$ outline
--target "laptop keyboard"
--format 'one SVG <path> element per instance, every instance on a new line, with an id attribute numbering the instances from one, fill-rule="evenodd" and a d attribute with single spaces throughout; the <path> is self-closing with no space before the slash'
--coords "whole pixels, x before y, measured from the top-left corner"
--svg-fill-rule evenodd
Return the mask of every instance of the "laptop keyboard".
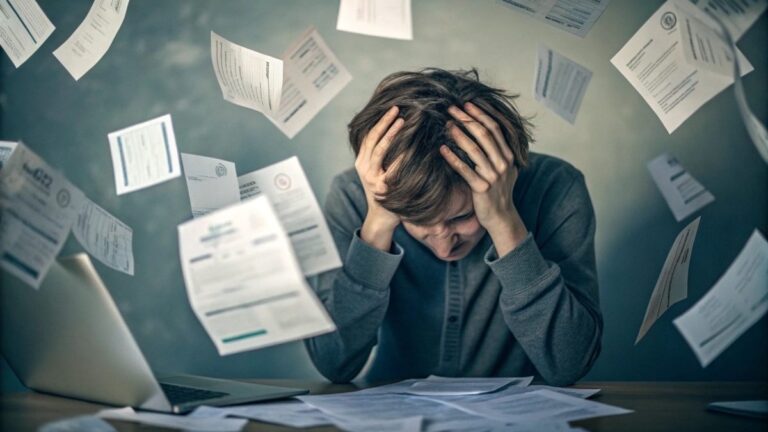
<path id="1" fill-rule="evenodd" d="M 212 391 L 164 383 L 159 383 L 166 396 L 172 405 L 176 405 L 191 402 L 218 398 L 229 395 L 228 393 Z"/>

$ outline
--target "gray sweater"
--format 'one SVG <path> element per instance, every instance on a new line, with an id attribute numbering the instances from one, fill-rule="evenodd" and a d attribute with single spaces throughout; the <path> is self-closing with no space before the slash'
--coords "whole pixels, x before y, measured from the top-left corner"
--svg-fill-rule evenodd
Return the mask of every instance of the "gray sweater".
<path id="1" fill-rule="evenodd" d="M 487 233 L 469 255 L 457 262 L 444 262 L 398 226 L 390 253 L 373 248 L 361 240 L 358 234 L 367 210 L 364 191 L 354 168 L 335 177 L 325 204 L 326 217 L 344 264 L 342 268 L 320 274 L 309 281 L 338 327 L 335 332 L 306 340 L 306 346 L 317 369 L 332 382 L 345 382 L 354 378 L 365 364 L 373 347 L 378 345 L 376 358 L 367 377 L 369 381 L 389 381 L 435 374 L 446 376 L 518 376 L 534 374 L 553 385 L 569 385 L 587 373 L 600 351 L 602 328 L 594 250 L 595 216 L 583 176 L 576 168 L 557 158 L 531 153 L 529 166 L 521 170 L 513 193 L 514 202 L 530 234 L 523 243 L 506 255 L 499 258 Z"/>

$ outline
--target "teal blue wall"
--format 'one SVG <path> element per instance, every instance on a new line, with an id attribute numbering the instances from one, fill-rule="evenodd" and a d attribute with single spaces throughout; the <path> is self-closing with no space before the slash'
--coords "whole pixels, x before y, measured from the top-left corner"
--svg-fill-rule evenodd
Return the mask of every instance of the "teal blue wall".
<path id="1" fill-rule="evenodd" d="M 115 196 L 107 133 L 167 113 L 172 114 L 180 151 L 232 160 L 243 173 L 298 154 L 318 198 L 323 199 L 334 175 L 354 162 L 346 143 L 346 123 L 363 106 L 378 81 L 390 72 L 433 66 L 448 68 L 477 67 L 485 81 L 521 94 L 518 105 L 523 113 L 535 116 L 535 150 L 568 159 L 585 173 L 598 217 L 597 248 L 605 328 L 603 352 L 588 379 L 689 380 L 768 379 L 768 331 L 764 318 L 707 368 L 702 369 L 670 321 L 698 300 L 725 270 L 756 226 L 765 232 L 768 219 L 768 170 L 744 132 L 730 88 L 713 99 L 669 136 L 654 113 L 608 61 L 662 2 L 613 0 L 591 32 L 582 39 L 523 16 L 494 1 L 414 0 L 414 40 L 409 42 L 369 37 L 335 31 L 337 0 L 228 0 L 132 0 L 123 26 L 105 58 L 76 83 L 51 54 L 75 29 L 90 8 L 90 0 L 39 0 L 57 30 L 28 62 L 16 71 L 3 53 L 0 57 L 2 139 L 23 140 L 100 205 L 134 228 L 135 277 L 130 277 L 96 264 L 153 368 L 228 377 L 274 377 L 319 379 L 300 342 L 220 358 L 187 304 L 178 258 L 176 225 L 191 217 L 183 178 L 121 197 Z M 353 75 L 353 80 L 294 140 L 288 140 L 262 115 L 223 101 L 210 62 L 210 30 L 254 50 L 277 56 L 310 24 L 318 30 Z M 677 223 L 646 172 L 645 163 L 663 151 L 672 152 L 717 198 L 704 211 L 691 263 L 688 299 L 672 307 L 636 348 L 633 344 L 651 292 L 670 246 L 685 223 Z M 565 122 L 533 100 L 532 86 L 537 44 L 544 43 L 594 71 L 575 126 Z M 744 81 L 758 117 L 767 119 L 768 21 L 764 16 L 739 44 L 756 69 Z M 12 375 L 3 364 L 3 389 L 15 388 Z M 79 252 L 79 244 L 71 238 L 63 253 Z"/>

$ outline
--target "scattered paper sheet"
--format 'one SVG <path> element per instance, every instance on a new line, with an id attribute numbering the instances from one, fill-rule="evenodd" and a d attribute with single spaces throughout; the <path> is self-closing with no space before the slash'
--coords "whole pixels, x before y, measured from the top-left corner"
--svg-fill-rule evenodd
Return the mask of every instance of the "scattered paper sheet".
<path id="1" fill-rule="evenodd" d="M 586 35 L 607 7 L 609 0 L 499 0 L 503 4 L 529 16 L 545 22 L 560 29 L 581 37 Z"/>
<path id="2" fill-rule="evenodd" d="M 676 220 L 680 222 L 715 200 L 714 196 L 686 171 L 676 158 L 666 153 L 664 153 L 647 163 L 647 167 L 653 180 L 665 199 Z"/>
<path id="3" fill-rule="evenodd" d="M 149 426 L 153 426 L 165 428 L 179 429 L 187 431 L 222 432 L 237 432 L 243 429 L 248 421 L 244 419 L 216 418 L 212 417 L 208 418 L 192 417 L 164 414 L 145 412 L 137 412 L 128 406 L 124 408 L 102 410 L 97 414 L 101 418 L 122 421 L 134 422 Z"/>
<path id="4" fill-rule="evenodd" d="M 104 56 L 111 45 L 124 20 L 129 0 L 95 0 L 85 19 L 75 31 L 53 54 L 69 72 L 75 80 L 79 80 L 87 72 Z"/>
<path id="5" fill-rule="evenodd" d="M 221 355 L 226 355 L 318 335 L 336 329 L 329 316 L 304 279 L 289 242 L 266 196 L 262 196 L 184 223 L 178 227 L 181 264 L 188 297 L 192 308 Z"/>
<path id="6" fill-rule="evenodd" d="M 373 36 L 405 40 L 412 40 L 413 36 L 412 27 L 412 15 L 411 0 L 341 0 L 337 22 L 337 30 Z"/>
<path id="7" fill-rule="evenodd" d="M 338 419 L 334 421 L 334 424 L 341 429 L 348 432 L 369 432 L 373 431 L 380 432 L 421 432 L 423 420 L 422 416 L 414 416 L 405 418 L 382 420 L 358 419 Z"/>
<path id="8" fill-rule="evenodd" d="M 285 80 L 283 84 L 279 110 L 273 113 L 265 113 L 268 119 L 280 129 L 290 140 L 309 123 L 317 114 L 326 105 L 351 81 L 351 75 L 327 45 L 315 28 L 310 27 L 289 47 L 282 57 L 285 64 Z"/>
<path id="9" fill-rule="evenodd" d="M 610 61 L 639 93 L 659 118 L 670 134 L 706 102 L 734 82 L 733 78 L 709 71 L 700 69 L 686 61 L 682 46 L 686 42 L 682 40 L 678 8 L 684 8 L 688 14 L 708 24 L 712 20 L 686 1 L 669 0 L 658 9 Z M 742 54 L 738 53 L 739 62 L 745 74 L 753 70 L 752 66 Z"/>
<path id="10" fill-rule="evenodd" d="M 225 39 L 211 31 L 211 54 L 214 71 L 222 92 L 224 99 L 232 103 L 261 112 L 268 113 L 277 112 L 280 105 L 281 94 L 283 86 L 283 61 L 257 52 L 236 44 Z"/>
<path id="11" fill-rule="evenodd" d="M 0 4 L 0 46 L 9 57 L 16 68 L 22 65 L 48 38 L 55 28 L 35 0 L 2 0 Z"/>
<path id="12" fill-rule="evenodd" d="M 112 425 L 97 417 L 89 415 L 85 415 L 57 421 L 45 424 L 36 431 L 41 432 L 118 432 Z"/>
<path id="13" fill-rule="evenodd" d="M 285 160 L 239 177 L 240 200 L 246 200 L 263 194 L 268 197 L 290 239 L 304 275 L 309 276 L 336 268 L 341 267 L 342 263 L 326 221 L 320 207 L 297 157 L 292 157 Z"/>
<path id="14" fill-rule="evenodd" d="M 592 75 L 591 71 L 545 46 L 540 45 L 538 51 L 538 59 L 535 74 L 536 78 L 534 86 L 535 99 L 573 125 L 581 103 Z"/>
<path id="15" fill-rule="evenodd" d="M 315 408 L 298 401 L 263 403 L 225 407 L 215 407 L 201 406 L 189 415 L 195 417 L 223 417 L 230 416 L 250 419 L 257 421 L 298 428 L 304 428 L 321 426 L 333 424 L 333 420 L 330 416 Z"/>
<path id="16" fill-rule="evenodd" d="M 732 73 L 734 57 L 729 47 L 720 37 L 713 28 L 706 24 L 696 17 L 688 13 L 682 8 L 678 6 L 677 11 L 681 21 L 680 25 L 683 51 L 687 62 L 695 67 L 729 77 Z"/>
<path id="17" fill-rule="evenodd" d="M 707 366 L 749 328 L 768 312 L 768 242 L 759 231 L 755 230 L 740 253 L 728 269 L 704 297 L 685 313 L 673 321 L 693 351 L 703 367 Z"/>
<path id="18" fill-rule="evenodd" d="M 108 134 L 114 172 L 117 195 L 131 192 L 155 185 L 179 176 L 180 170 L 177 146 L 170 113 L 163 116 Z"/>
<path id="19" fill-rule="evenodd" d="M 17 142 L 5 141 L 0 141 L 0 168 L 1 170 L 4 164 L 10 157 L 17 145 Z"/>
<path id="20" fill-rule="evenodd" d="M 668 254 L 649 301 L 644 318 L 636 338 L 635 345 L 639 342 L 659 317 L 672 305 L 686 298 L 688 289 L 688 278 L 689 266 L 694 242 L 700 221 L 699 216 L 678 234 Z"/>
<path id="21" fill-rule="evenodd" d="M 240 196 L 235 163 L 223 160 L 190 154 L 180 153 L 193 217 L 198 217 L 240 201 Z"/>
<path id="22" fill-rule="evenodd" d="M 49 166 L 46 162 L 24 145 L 19 144 L 0 172 L 0 267 L 37 289 L 66 240 L 72 225 L 76 220 L 84 195 L 61 174 Z"/>
<path id="23" fill-rule="evenodd" d="M 743 0 L 735 1 L 713 0 L 689 0 L 694 4 L 699 7 L 700 10 L 713 15 L 722 20 L 735 41 L 738 41 L 743 35 L 756 21 L 759 17 L 768 7 L 768 1 L 764 0 Z"/>
<path id="24" fill-rule="evenodd" d="M 109 267 L 130 275 L 134 275 L 134 262 L 132 246 L 133 232 L 131 228 L 86 197 L 84 197 L 76 220 L 71 229 L 74 235 L 87 252 Z"/>
<path id="25" fill-rule="evenodd" d="M 404 393 L 425 396 L 444 396 L 475 395 L 494 392 L 506 386 L 518 386 L 523 387 L 528 385 L 532 381 L 533 377 L 519 378 L 450 378 L 443 377 L 431 376 L 424 380 L 419 380 L 413 383 L 402 392 Z"/>
<path id="26" fill-rule="evenodd" d="M 485 398 L 481 401 L 471 398 L 456 399 L 451 402 L 454 406 L 474 414 L 504 422 L 515 423 L 533 422 L 546 419 L 551 419 L 565 421 L 573 421 L 595 417 L 615 415 L 630 413 L 632 411 L 621 408 L 570 396 L 548 390 L 535 390 L 537 391 L 506 395 L 493 398 Z"/>
<path id="27" fill-rule="evenodd" d="M 707 405 L 707 409 L 713 411 L 718 411 L 731 414 L 738 415 L 762 418 L 768 417 L 768 400 L 742 400 L 738 401 L 730 401 L 712 402 Z"/>

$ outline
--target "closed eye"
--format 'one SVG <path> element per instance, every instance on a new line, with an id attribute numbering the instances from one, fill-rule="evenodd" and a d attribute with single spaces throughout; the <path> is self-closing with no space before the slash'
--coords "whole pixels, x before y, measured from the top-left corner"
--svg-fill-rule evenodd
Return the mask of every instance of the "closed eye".
<path id="1" fill-rule="evenodd" d="M 474 216 L 474 211 L 470 211 L 470 212 L 460 215 L 450 219 L 447 223 L 455 223 L 468 220 Z"/>

